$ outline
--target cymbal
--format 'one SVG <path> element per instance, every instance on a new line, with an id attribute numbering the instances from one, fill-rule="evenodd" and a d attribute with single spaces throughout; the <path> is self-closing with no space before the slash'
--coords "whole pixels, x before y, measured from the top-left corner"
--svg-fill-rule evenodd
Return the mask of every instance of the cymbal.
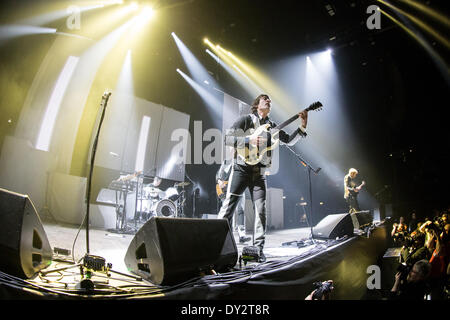
<path id="1" fill-rule="evenodd" d="M 179 182 L 181 183 L 176 183 L 174 186 L 178 187 L 182 187 L 187 186 L 191 183 L 189 182 Z"/>

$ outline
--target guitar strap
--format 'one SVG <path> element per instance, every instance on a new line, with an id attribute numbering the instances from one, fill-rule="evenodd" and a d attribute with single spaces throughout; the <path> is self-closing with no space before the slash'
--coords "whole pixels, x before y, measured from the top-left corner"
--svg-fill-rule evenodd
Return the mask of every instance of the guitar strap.
<path id="1" fill-rule="evenodd" d="M 254 127 L 255 131 L 260 125 L 260 122 L 259 117 L 252 113 L 250 115 L 249 113 L 252 123 L 253 121 Z"/>

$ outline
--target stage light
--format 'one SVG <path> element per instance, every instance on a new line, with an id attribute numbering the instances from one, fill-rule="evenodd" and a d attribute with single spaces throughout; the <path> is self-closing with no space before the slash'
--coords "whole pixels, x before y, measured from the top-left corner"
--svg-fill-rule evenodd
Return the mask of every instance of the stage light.
<path id="1" fill-rule="evenodd" d="M 36 145 L 36 149 L 45 151 L 49 151 L 49 148 L 56 119 L 61 103 L 66 91 L 68 85 L 70 81 L 79 59 L 78 57 L 69 56 L 65 65 L 57 80 L 51 96 L 45 113 L 42 121 L 41 126 L 37 140 Z"/>
<path id="2" fill-rule="evenodd" d="M 450 26 L 450 20 L 444 15 L 435 10 L 434 10 L 427 5 L 422 4 L 417 2 L 413 0 L 399 0 L 399 1 L 407 4 L 413 7 L 431 17 L 437 21 L 448 27 Z M 381 3 L 383 1 L 377 0 Z M 379 7 L 378 10 L 380 10 Z"/>
<path id="3" fill-rule="evenodd" d="M 65 4 L 61 1 L 60 3 L 56 3 L 52 6 L 44 5 L 46 6 L 38 7 L 30 6 L 31 10 L 31 17 L 25 18 L 15 22 L 15 24 L 19 25 L 38 26 L 43 26 L 60 19 L 65 18 L 75 13 L 80 14 L 92 10 L 105 7 L 105 4 L 83 5 L 82 4 L 76 5 L 71 5 Z"/>
<path id="4" fill-rule="evenodd" d="M 185 63 L 185 64 L 193 78 L 197 83 L 201 83 L 207 81 L 214 86 L 218 86 L 214 80 L 206 69 L 189 49 L 173 31 L 172 36 L 174 40 Z"/>
<path id="5" fill-rule="evenodd" d="M 142 11 L 143 18 L 145 19 L 149 19 L 153 17 L 154 16 L 154 12 L 153 8 L 149 6 L 145 6 Z"/>
<path id="6" fill-rule="evenodd" d="M 213 113 L 214 119 L 221 119 L 222 103 L 219 99 L 214 96 L 211 92 L 206 89 L 183 72 L 179 69 L 177 68 L 176 70 L 200 96 L 209 108 Z"/>
<path id="7" fill-rule="evenodd" d="M 450 84 L 450 78 L 448 72 L 448 68 L 444 60 L 433 47 L 430 46 L 426 39 L 414 30 L 408 27 L 383 10 L 380 9 L 380 12 L 404 30 L 409 35 L 415 40 L 428 52 L 431 57 L 433 61 L 437 66 L 442 75 L 448 84 Z M 405 13 L 405 16 L 421 27 L 426 31 L 436 38 L 441 42 L 448 48 L 450 47 L 450 42 L 444 37 L 417 19 Z M 391 5 L 388 5 L 395 9 L 401 13 L 403 12 Z M 385 3 L 384 1 L 379 0 L 380 2 Z"/>
<path id="8" fill-rule="evenodd" d="M 147 145 L 147 140 L 150 128 L 151 120 L 152 119 L 148 116 L 143 116 L 141 124 L 140 132 L 139 136 L 138 145 L 136 156 L 135 169 L 136 172 L 143 171 L 144 167 L 144 163 Z"/>
<path id="9" fill-rule="evenodd" d="M 252 87 L 257 88 L 261 88 L 258 94 L 265 92 L 270 93 L 273 104 L 281 107 L 275 109 L 275 114 L 283 110 L 279 109 L 290 110 L 287 112 L 293 112 L 293 107 L 295 104 L 285 93 L 280 87 L 276 84 L 265 74 L 240 57 L 239 58 L 232 52 L 223 48 L 219 45 L 214 45 L 208 40 L 203 40 L 224 62 L 237 71 L 240 76 L 244 77 L 245 80 L 249 81 Z"/>
<path id="10" fill-rule="evenodd" d="M 128 7 L 130 10 L 135 11 L 139 9 L 139 4 L 136 2 L 132 2 Z"/>
<path id="11" fill-rule="evenodd" d="M 206 49 L 206 52 L 218 63 L 245 89 L 251 96 L 256 96 L 262 92 L 264 91 L 260 88 L 243 73 L 239 70 L 233 70 L 235 69 L 228 67 L 230 66 L 208 49 Z"/>
<path id="12" fill-rule="evenodd" d="M 437 40 L 448 48 L 450 48 L 450 42 L 447 37 L 444 36 L 428 25 L 421 20 L 410 14 L 387 2 L 382 0 L 377 0 L 380 2 L 395 11 L 406 17 L 411 21 L 429 34 Z M 414 37 L 419 43 L 424 43 L 427 47 L 426 41 L 422 39 L 422 37 L 416 32 L 411 28 L 406 27 L 408 26 L 402 26 L 402 24 L 395 19 L 391 17 L 385 12 L 379 9 L 379 6 L 378 9 L 380 11 L 397 24 L 404 29 Z M 450 19 L 443 22 L 448 26 L 450 26 Z"/>
<path id="13" fill-rule="evenodd" d="M 56 33 L 57 29 L 25 25 L 5 25 L 0 27 L 0 41 L 22 36 L 36 34 L 51 34 Z"/>

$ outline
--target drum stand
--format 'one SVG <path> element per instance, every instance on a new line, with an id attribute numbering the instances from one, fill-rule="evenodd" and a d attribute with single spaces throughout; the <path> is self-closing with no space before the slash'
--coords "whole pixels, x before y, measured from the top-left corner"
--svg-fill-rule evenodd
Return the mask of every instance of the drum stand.
<path id="1" fill-rule="evenodd" d="M 185 200 L 185 194 L 184 185 L 181 192 L 180 193 L 179 199 L 178 197 L 177 202 L 177 208 L 176 217 L 184 217 L 184 212 Z"/>

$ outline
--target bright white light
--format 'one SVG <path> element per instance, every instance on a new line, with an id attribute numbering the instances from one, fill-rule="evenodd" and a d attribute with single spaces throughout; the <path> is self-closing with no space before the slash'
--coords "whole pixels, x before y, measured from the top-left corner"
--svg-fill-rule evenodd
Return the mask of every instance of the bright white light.
<path id="1" fill-rule="evenodd" d="M 205 68 L 199 61 L 195 56 L 183 42 L 179 38 L 173 31 L 172 36 L 178 48 L 187 68 L 195 81 L 199 83 L 203 82 L 205 80 L 214 85 L 216 83 Z"/>
<path id="2" fill-rule="evenodd" d="M 129 7 L 132 11 L 133 9 L 133 11 L 138 9 L 139 8 L 139 4 L 136 2 L 134 2 L 130 4 Z"/>
<path id="3" fill-rule="evenodd" d="M 220 115 L 220 107 L 222 107 L 222 103 L 207 90 L 183 72 L 181 70 L 177 69 L 177 71 L 191 86 L 199 95 L 207 105 L 211 106 L 212 111 L 218 116 Z"/>
<path id="4" fill-rule="evenodd" d="M 26 35 L 39 34 L 47 34 L 56 33 L 57 29 L 53 28 L 49 28 L 41 27 L 26 25 L 4 25 L 0 27 L 0 41 L 22 36 Z"/>
<path id="5" fill-rule="evenodd" d="M 126 94 L 130 98 L 134 96 L 134 85 L 132 69 L 131 52 L 131 50 L 128 50 L 118 79 L 116 87 L 116 91 Z M 125 102 L 125 101 L 122 103 L 132 103 L 132 101 L 129 101 Z"/>
<path id="6" fill-rule="evenodd" d="M 149 133 L 151 118 L 148 116 L 143 116 L 141 126 L 136 156 L 135 170 L 136 172 L 143 171 L 144 169 L 144 163 L 146 151 L 147 143 L 147 138 Z"/>
<path id="7" fill-rule="evenodd" d="M 206 52 L 218 63 L 237 81 L 253 96 L 255 96 L 264 91 L 260 88 L 252 81 L 238 68 L 234 65 L 235 71 L 231 68 L 223 61 L 217 56 L 208 49 L 206 49 Z M 242 77 L 246 79 L 242 79 L 242 78 Z"/>
<path id="8" fill-rule="evenodd" d="M 142 11 L 142 14 L 144 18 L 148 19 L 152 17 L 153 17 L 154 13 L 154 11 L 150 6 L 146 6 Z"/>
<path id="9" fill-rule="evenodd" d="M 78 57 L 69 56 L 69 57 L 63 69 L 58 78 L 49 101 L 41 126 L 38 138 L 36 144 L 36 148 L 41 150 L 48 151 L 54 126 L 56 119 L 61 103 L 66 91 L 68 85 L 79 60 Z"/>

